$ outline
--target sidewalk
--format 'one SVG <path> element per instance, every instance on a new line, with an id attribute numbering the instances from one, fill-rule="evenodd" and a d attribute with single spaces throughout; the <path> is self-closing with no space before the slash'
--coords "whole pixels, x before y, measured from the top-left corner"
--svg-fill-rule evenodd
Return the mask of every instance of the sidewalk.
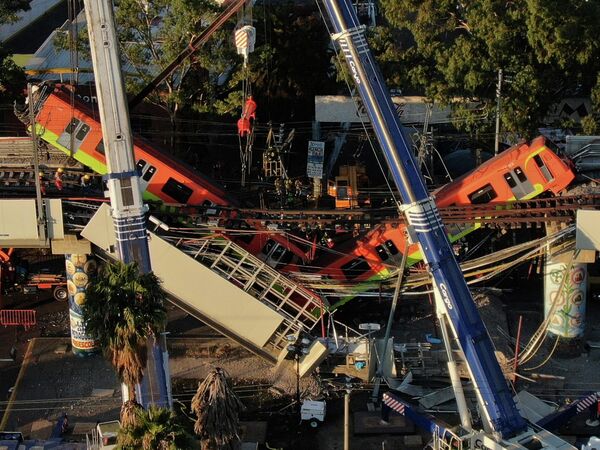
<path id="1" fill-rule="evenodd" d="M 121 402 L 120 385 L 110 364 L 100 355 L 86 358 L 78 357 L 70 352 L 70 338 L 35 338 L 30 341 L 12 394 L 2 412 L 2 419 L 0 429 L 22 432 L 25 438 L 34 439 L 48 439 L 59 417 L 67 413 L 73 438 L 78 440 L 99 421 L 112 420 L 119 415 Z"/>

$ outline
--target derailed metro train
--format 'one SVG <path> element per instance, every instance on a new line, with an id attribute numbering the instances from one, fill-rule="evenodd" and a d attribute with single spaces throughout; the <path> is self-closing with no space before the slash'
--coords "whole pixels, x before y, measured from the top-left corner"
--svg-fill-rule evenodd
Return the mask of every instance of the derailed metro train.
<path id="1" fill-rule="evenodd" d="M 69 86 L 58 84 L 43 84 L 37 89 L 34 103 L 37 133 L 40 138 L 101 175 L 107 174 L 107 169 L 101 127 L 97 112 L 92 108 L 77 99 Z M 140 137 L 134 134 L 134 153 L 145 200 L 200 206 L 238 207 L 237 201 L 215 182 L 206 176 L 191 169 Z M 279 260 L 279 255 L 285 252 L 295 256 L 294 260 L 299 262 L 305 260 L 306 254 L 304 250 L 280 233 L 253 229 L 243 222 L 234 221 L 235 227 L 240 227 L 240 231 L 234 231 L 225 235 L 251 253 L 270 263 L 272 259 Z M 217 218 L 224 224 L 233 217 L 227 212 L 221 212 Z"/>

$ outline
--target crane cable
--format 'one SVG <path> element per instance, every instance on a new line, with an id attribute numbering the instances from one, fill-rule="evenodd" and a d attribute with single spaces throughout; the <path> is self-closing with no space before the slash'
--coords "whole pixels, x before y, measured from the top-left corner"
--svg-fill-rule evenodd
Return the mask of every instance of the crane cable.
<path id="1" fill-rule="evenodd" d="M 362 115 L 360 112 L 358 100 L 356 96 L 349 80 L 349 75 L 347 71 L 343 70 L 341 72 L 355 107 L 357 116 L 359 117 L 362 127 L 381 172 L 384 176 L 385 182 L 393 199 L 395 204 L 400 204 L 401 202 L 396 198 L 395 189 L 393 189 L 387 176 L 387 170 L 385 170 L 380 158 L 376 151 L 373 140 L 367 128 L 367 124 L 364 120 Z M 329 35 L 332 36 L 333 34 L 324 15 L 319 1 L 316 1 L 317 6 L 321 17 Z M 342 63 L 343 59 L 337 45 L 336 46 L 332 38 L 332 44 L 340 67 L 344 67 Z"/>
<path id="2" fill-rule="evenodd" d="M 238 136 L 241 167 L 241 185 L 245 187 L 246 174 L 250 175 L 252 164 L 252 152 L 254 140 L 254 133 L 255 117 L 253 122 L 249 127 L 249 132 L 243 133 L 238 121 Z M 242 99 L 241 103 L 242 111 L 242 116 L 240 120 L 246 119 L 250 120 L 250 118 L 245 116 L 247 112 L 247 103 L 252 95 L 252 87 L 250 77 L 250 72 L 247 65 L 248 55 L 245 55 L 242 69 L 244 76 L 242 80 Z M 240 24 L 253 23 L 252 6 L 251 2 L 247 8 L 244 4 L 238 15 L 238 20 Z M 243 134 L 247 134 L 245 144 L 243 141 Z M 251 45 L 249 41 L 246 45 Z"/>
<path id="3" fill-rule="evenodd" d="M 78 75 L 78 67 L 79 63 L 78 58 L 78 35 L 77 12 L 77 0 L 68 0 L 68 14 L 69 22 L 68 41 L 70 65 L 69 81 L 71 86 L 69 99 L 70 97 L 71 124 L 75 118 L 75 92 L 79 80 Z M 69 148 L 69 158 L 72 159 L 76 149 L 74 149 L 75 143 L 75 130 L 73 128 L 70 133 Z"/>

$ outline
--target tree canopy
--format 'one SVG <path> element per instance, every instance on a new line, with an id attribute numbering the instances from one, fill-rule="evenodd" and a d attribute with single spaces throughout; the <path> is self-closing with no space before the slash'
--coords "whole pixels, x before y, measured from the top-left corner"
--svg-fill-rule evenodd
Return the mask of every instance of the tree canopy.
<path id="1" fill-rule="evenodd" d="M 160 282 L 153 273 L 140 274 L 136 263 L 126 264 L 117 260 L 117 262 L 104 265 L 87 289 L 86 301 L 83 306 L 83 315 L 87 333 L 97 340 L 115 368 L 119 377 L 130 389 L 130 398 L 133 398 L 133 386 L 141 381 L 147 358 L 146 345 L 147 339 L 163 330 L 166 320 L 165 295 L 160 289 Z"/>
<path id="2" fill-rule="evenodd" d="M 25 11 L 30 9 L 31 0 L 3 0 L 0 4 L 0 24 L 13 22 L 17 19 L 19 11 Z"/>
<path id="3" fill-rule="evenodd" d="M 10 53 L 0 41 L 0 102 L 10 102 L 19 97 L 22 96 L 26 81 L 25 75 L 22 69 L 16 65 L 10 57 Z M 18 12 L 30 9 L 29 5 L 32 0 L 3 0 L 0 4 L 0 24 L 11 23 L 15 21 L 18 16 Z"/>
<path id="4" fill-rule="evenodd" d="M 122 426 L 119 431 L 117 448 L 124 450 L 168 450 L 189 449 L 197 447 L 195 440 L 191 434 L 187 431 L 181 420 L 174 411 L 167 408 L 162 408 L 151 406 L 146 410 L 139 408 L 136 409 L 136 419 L 134 423 L 126 426 Z"/>
<path id="5" fill-rule="evenodd" d="M 493 122 L 498 70 L 502 69 L 506 78 L 502 91 L 502 129 L 520 133 L 526 136 L 539 126 L 553 104 L 568 96 L 589 96 L 592 92 L 596 112 L 600 109 L 599 92 L 600 44 L 596 36 L 596 25 L 600 19 L 600 3 L 582 0 L 529 0 L 518 2 L 495 0 L 468 2 L 452 0 L 429 1 L 409 0 L 381 0 L 381 6 L 388 25 L 375 30 L 372 41 L 392 85 L 407 90 L 416 89 L 439 102 L 448 104 L 459 98 L 465 100 L 457 105 L 457 116 L 465 120 L 461 126 L 470 131 L 490 131 Z M 490 119 L 483 122 L 475 121 L 464 106 L 467 100 L 481 101 Z"/>
<path id="6" fill-rule="evenodd" d="M 244 406 L 233 390 L 226 371 L 220 368 L 214 368 L 198 386 L 197 392 L 192 399 L 191 408 L 197 417 L 194 426 L 194 431 L 200 438 L 202 450 L 233 450 L 239 448 L 240 439 L 239 432 L 239 413 L 243 410 Z"/>

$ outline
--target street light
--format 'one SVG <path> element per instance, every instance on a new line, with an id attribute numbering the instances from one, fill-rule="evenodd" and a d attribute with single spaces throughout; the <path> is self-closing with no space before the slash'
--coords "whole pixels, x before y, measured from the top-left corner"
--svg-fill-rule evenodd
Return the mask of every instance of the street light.
<path id="1" fill-rule="evenodd" d="M 308 347 L 311 342 L 308 338 L 300 338 L 300 336 L 295 335 L 291 334 L 286 336 L 286 340 L 291 343 L 287 345 L 286 349 L 290 355 L 293 355 L 294 357 L 296 368 L 296 400 L 297 410 L 299 414 L 301 410 L 300 385 L 300 377 L 299 362 L 301 357 L 309 353 Z"/>

